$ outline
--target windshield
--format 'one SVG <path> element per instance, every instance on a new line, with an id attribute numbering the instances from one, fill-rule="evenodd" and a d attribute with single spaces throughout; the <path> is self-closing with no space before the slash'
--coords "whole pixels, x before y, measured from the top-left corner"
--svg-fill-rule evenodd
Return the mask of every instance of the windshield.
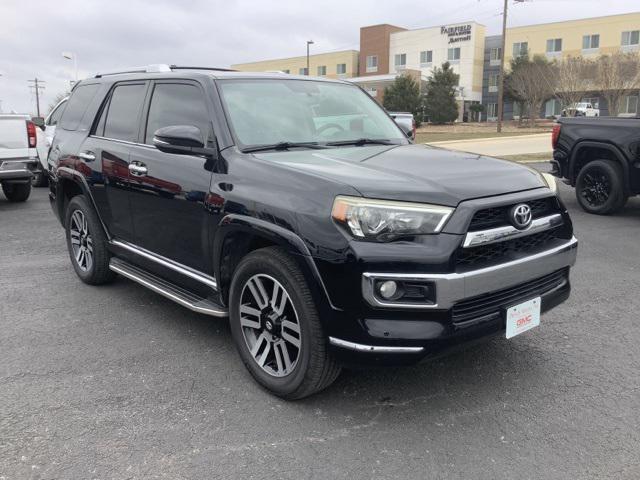
<path id="1" fill-rule="evenodd" d="M 355 86 L 341 83 L 290 79 L 236 79 L 219 81 L 221 94 L 231 127 L 239 143 L 244 147 L 283 143 L 320 143 L 355 141 L 363 139 L 387 140 L 391 143 L 408 143 L 402 132 L 378 105 L 364 92 Z"/>

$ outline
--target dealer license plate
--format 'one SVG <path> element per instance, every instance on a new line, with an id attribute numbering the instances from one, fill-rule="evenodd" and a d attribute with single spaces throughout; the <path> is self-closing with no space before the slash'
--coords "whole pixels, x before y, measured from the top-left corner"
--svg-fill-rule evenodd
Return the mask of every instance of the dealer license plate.
<path id="1" fill-rule="evenodd" d="M 527 331 L 539 325 L 540 323 L 540 318 L 541 298 L 539 297 L 533 299 L 508 308 L 506 314 L 506 338 L 508 339 Z"/>

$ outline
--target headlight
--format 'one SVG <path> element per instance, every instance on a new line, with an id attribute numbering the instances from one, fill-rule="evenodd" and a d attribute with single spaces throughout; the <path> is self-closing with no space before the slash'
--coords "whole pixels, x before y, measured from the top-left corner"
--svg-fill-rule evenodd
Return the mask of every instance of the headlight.
<path id="1" fill-rule="evenodd" d="M 389 241 L 400 236 L 438 233 L 442 228 L 452 213 L 454 209 L 449 207 L 416 203 L 376 200 L 355 197 L 339 196 L 335 199 L 332 211 L 332 218 L 344 226 L 357 238 L 384 241 Z"/>
<path id="2" fill-rule="evenodd" d="M 541 173 L 542 176 L 547 185 L 552 191 L 553 193 L 557 193 L 557 185 L 556 180 L 554 176 L 548 173 Z"/>

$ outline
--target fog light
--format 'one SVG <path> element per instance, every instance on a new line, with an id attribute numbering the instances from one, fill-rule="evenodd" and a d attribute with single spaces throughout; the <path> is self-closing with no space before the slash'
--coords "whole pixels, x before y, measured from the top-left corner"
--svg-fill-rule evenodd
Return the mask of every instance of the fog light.
<path id="1" fill-rule="evenodd" d="M 396 282 L 391 280 L 380 283 L 378 289 L 381 296 L 385 299 L 390 299 L 394 297 L 398 290 L 398 286 Z"/>

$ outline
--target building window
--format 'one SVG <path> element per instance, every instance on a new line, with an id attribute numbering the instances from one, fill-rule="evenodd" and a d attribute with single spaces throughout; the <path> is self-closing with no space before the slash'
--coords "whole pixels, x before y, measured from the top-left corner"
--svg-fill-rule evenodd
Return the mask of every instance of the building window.
<path id="1" fill-rule="evenodd" d="M 600 37 L 599 34 L 594 34 L 590 35 L 585 35 L 583 36 L 582 45 L 582 50 L 597 50 L 599 47 L 599 41 Z"/>
<path id="2" fill-rule="evenodd" d="M 396 69 L 402 69 L 406 68 L 406 54 L 396 54 L 394 58 L 394 65 Z"/>
<path id="3" fill-rule="evenodd" d="M 447 60 L 452 63 L 455 62 L 459 62 L 460 58 L 460 47 L 457 47 L 453 48 L 449 48 L 448 51 L 447 56 Z"/>
<path id="4" fill-rule="evenodd" d="M 369 73 L 373 72 L 377 72 L 378 68 L 378 56 L 376 55 L 371 55 L 366 57 L 366 72 Z"/>
<path id="5" fill-rule="evenodd" d="M 632 114 L 634 115 L 638 113 L 638 104 L 639 96 L 626 96 L 623 100 L 622 105 L 622 109 L 621 113 L 626 114 Z"/>
<path id="6" fill-rule="evenodd" d="M 326 74 L 326 66 L 318 66 L 317 69 L 317 76 L 325 76 Z"/>
<path id="7" fill-rule="evenodd" d="M 490 65 L 493 66 L 500 65 L 501 57 L 502 57 L 501 53 L 501 47 L 497 47 L 495 48 L 491 48 L 490 51 Z"/>
<path id="8" fill-rule="evenodd" d="M 302 67 L 304 68 L 299 68 L 299 75 L 308 75 L 308 72 L 306 67 Z"/>
<path id="9" fill-rule="evenodd" d="M 548 39 L 546 43 L 546 52 L 549 56 L 549 54 L 554 55 L 560 53 L 562 50 L 562 41 L 561 37 L 556 39 Z"/>
<path id="10" fill-rule="evenodd" d="M 516 58 L 520 57 L 525 56 L 528 54 L 528 42 L 515 42 L 517 43 L 513 43 L 513 57 Z"/>
<path id="11" fill-rule="evenodd" d="M 431 66 L 432 62 L 433 53 L 431 49 L 427 51 L 421 51 L 420 54 L 420 66 L 422 67 L 426 67 Z"/>
<path id="12" fill-rule="evenodd" d="M 378 93 L 378 91 L 376 87 L 365 87 L 365 91 L 372 97 L 377 97 Z"/>
<path id="13" fill-rule="evenodd" d="M 637 49 L 640 42 L 640 30 L 636 30 L 632 31 L 628 31 L 622 32 L 622 36 L 621 43 L 623 50 L 633 50 Z"/>
<path id="14" fill-rule="evenodd" d="M 598 109 L 599 109 L 599 97 L 585 97 L 581 99 L 581 102 L 591 104 L 593 108 Z"/>
<path id="15" fill-rule="evenodd" d="M 489 121 L 493 121 L 497 120 L 497 103 L 490 103 L 488 104 L 487 105 L 487 120 Z"/>
<path id="16" fill-rule="evenodd" d="M 338 75 L 346 75 L 346 63 L 341 63 L 336 65 L 336 70 Z"/>
<path id="17" fill-rule="evenodd" d="M 488 81 L 488 92 L 492 93 L 493 92 L 497 92 L 498 90 L 498 80 L 499 74 L 495 73 L 493 74 L 489 74 Z"/>
<path id="18" fill-rule="evenodd" d="M 558 117 L 561 113 L 561 103 L 558 99 L 554 98 L 547 101 L 545 105 L 545 117 Z"/>

